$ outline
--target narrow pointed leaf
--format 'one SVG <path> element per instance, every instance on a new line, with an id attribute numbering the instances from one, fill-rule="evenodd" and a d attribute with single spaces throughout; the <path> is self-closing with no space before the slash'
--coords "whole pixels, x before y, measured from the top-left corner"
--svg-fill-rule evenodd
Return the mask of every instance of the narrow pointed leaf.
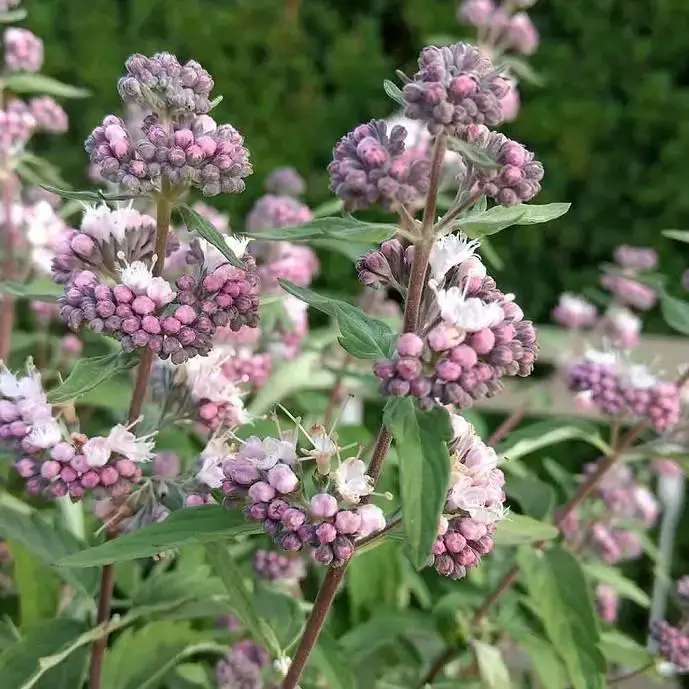
<path id="1" fill-rule="evenodd" d="M 428 411 L 420 411 L 411 398 L 392 399 L 386 406 L 383 421 L 394 437 L 400 464 L 401 497 L 404 529 L 410 549 L 412 562 L 419 569 L 425 566 L 437 535 L 439 519 L 447 496 L 450 468 L 450 462 L 447 443 L 453 437 L 448 412 L 440 406 Z"/>
<path id="2" fill-rule="evenodd" d="M 63 83 L 49 76 L 37 73 L 17 72 L 19 73 L 11 73 L 3 78 L 5 88 L 17 94 L 24 94 L 31 95 L 35 94 L 48 95 L 59 98 L 77 99 L 87 97 L 91 94 L 88 90 Z"/>
<path id="3" fill-rule="evenodd" d="M 226 241 L 226 236 L 222 235 L 212 224 L 197 212 L 187 205 L 183 204 L 177 209 L 184 223 L 190 231 L 195 232 L 212 245 L 226 258 L 231 265 L 240 268 L 246 268 L 243 263 L 230 248 Z"/>
<path id="4" fill-rule="evenodd" d="M 173 512 L 165 521 L 148 526 L 115 539 L 59 560 L 58 564 L 65 567 L 86 567 L 147 557 L 191 543 L 204 542 L 249 535 L 262 532 L 260 525 L 247 523 L 240 510 L 229 510 L 219 505 L 208 505 Z"/>

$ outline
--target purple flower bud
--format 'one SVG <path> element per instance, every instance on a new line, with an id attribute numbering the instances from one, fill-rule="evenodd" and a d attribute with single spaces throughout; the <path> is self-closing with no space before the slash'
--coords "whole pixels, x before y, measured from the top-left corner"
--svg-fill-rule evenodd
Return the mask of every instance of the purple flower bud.
<path id="1" fill-rule="evenodd" d="M 259 481 L 250 486 L 248 493 L 250 498 L 258 502 L 270 502 L 276 495 L 275 489 L 270 485 L 262 481 Z"/>
<path id="2" fill-rule="evenodd" d="M 282 464 L 278 464 L 269 470 L 267 475 L 268 481 L 277 491 L 283 494 L 287 494 L 292 492 L 299 486 L 299 479 L 289 466 Z"/>
<path id="3" fill-rule="evenodd" d="M 359 514 L 355 512 L 347 510 L 339 510 L 335 517 L 335 525 L 338 531 L 343 534 L 354 534 L 361 528 L 361 518 Z M 331 515 L 315 515 L 318 516 L 333 516 Z"/>
<path id="4" fill-rule="evenodd" d="M 306 516 L 302 510 L 295 508 L 289 508 L 282 514 L 282 522 L 289 531 L 296 531 L 305 523 Z"/>
<path id="5" fill-rule="evenodd" d="M 321 544 L 332 543 L 335 539 L 337 535 L 337 530 L 334 525 L 325 522 L 316 527 L 316 537 Z"/>

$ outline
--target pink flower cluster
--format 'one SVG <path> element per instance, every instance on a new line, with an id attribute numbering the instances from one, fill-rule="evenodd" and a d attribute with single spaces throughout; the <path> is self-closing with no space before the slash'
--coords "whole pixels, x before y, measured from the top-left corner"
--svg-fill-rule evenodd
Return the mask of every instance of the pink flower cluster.
<path id="1" fill-rule="evenodd" d="M 42 68 L 44 52 L 42 40 L 26 29 L 17 27 L 6 28 L 3 36 L 4 58 L 6 69 L 13 72 L 37 72 Z"/>
<path id="2" fill-rule="evenodd" d="M 646 487 L 639 483 L 630 467 L 623 464 L 617 464 L 607 472 L 594 494 L 595 501 L 589 504 L 585 512 L 577 511 L 568 516 L 561 525 L 565 538 L 573 542 L 578 542 L 584 537 L 587 550 L 607 564 L 614 564 L 639 557 L 642 551 L 641 541 L 637 532 L 641 529 L 649 529 L 655 525 L 660 509 L 657 499 Z M 586 475 L 595 472 L 596 465 L 591 464 L 586 466 Z M 588 532 L 582 535 L 581 528 L 585 522 Z M 633 524 L 637 528 L 629 528 Z"/>
<path id="3" fill-rule="evenodd" d="M 406 107 L 404 113 L 408 117 L 425 121 L 431 133 L 436 134 L 443 131 L 451 136 L 457 136 L 467 125 L 474 124 L 498 125 L 504 119 L 500 100 L 508 94 L 510 86 L 508 80 L 498 74 L 490 59 L 483 55 L 479 49 L 466 43 L 458 43 L 451 46 L 423 48 L 418 61 L 419 69 L 410 82 L 405 85 L 402 92 Z"/>
<path id="4" fill-rule="evenodd" d="M 471 425 L 463 417 L 452 414 L 452 420 L 455 436 L 450 446 L 452 465 L 449 491 L 437 538 L 432 549 L 431 563 L 439 574 L 456 579 L 463 578 L 468 570 L 479 565 L 481 556 L 489 553 L 493 547 L 492 537 L 498 522 L 504 515 L 505 494 L 503 490 L 504 476 L 501 470 L 497 468 L 498 458 L 494 450 L 483 443 Z"/>
<path id="5" fill-rule="evenodd" d="M 625 305 L 644 311 L 651 310 L 657 301 L 657 291 L 653 288 L 639 280 L 644 274 L 656 267 L 658 258 L 656 252 L 652 248 L 622 245 L 614 251 L 614 257 L 617 265 L 609 267 L 601 277 L 601 285 L 612 293 L 616 300 Z"/>
<path id="6" fill-rule="evenodd" d="M 258 549 L 254 554 L 253 563 L 254 571 L 258 577 L 267 581 L 297 581 L 304 578 L 306 573 L 303 560 L 301 558 L 284 554 L 276 551 L 269 551 L 262 549 Z"/>
<path id="7" fill-rule="evenodd" d="M 76 331 L 83 322 L 93 331 L 106 333 L 120 340 L 125 351 L 146 347 L 164 359 L 170 357 L 173 363 L 178 364 L 198 355 L 205 356 L 211 351 L 213 336 L 218 326 L 228 326 L 236 331 L 244 325 L 256 326 L 258 317 L 258 282 L 251 258 L 246 258 L 248 271 L 225 264 L 197 280 L 190 275 L 184 275 L 176 281 L 177 292 L 162 278 L 153 277 L 143 262 L 133 263 L 122 271 L 122 282 L 111 287 L 101 281 L 91 271 L 82 271 L 72 276 L 60 301 L 60 317 Z"/>
<path id="8" fill-rule="evenodd" d="M 526 12 L 511 13 L 511 7 L 526 7 L 534 3 L 505 3 L 498 8 L 491 0 L 464 0 L 459 6 L 457 14 L 459 20 L 463 22 L 474 26 L 481 30 L 481 35 L 485 37 L 489 36 L 491 45 L 500 52 L 513 51 L 526 55 L 531 55 L 536 51 L 539 41 L 539 36 L 536 28 Z"/>
<path id="9" fill-rule="evenodd" d="M 269 194 L 294 197 L 295 198 L 301 196 L 306 191 L 306 185 L 304 180 L 294 168 L 290 167 L 281 167 L 273 170 L 268 176 L 265 183 L 265 187 Z"/>
<path id="10" fill-rule="evenodd" d="M 29 109 L 36 122 L 36 127 L 40 130 L 45 132 L 58 134 L 66 132 L 68 128 L 68 118 L 67 114 L 61 106 L 50 96 L 39 96 L 31 99 L 28 104 Z"/>
<path id="11" fill-rule="evenodd" d="M 506 295 L 497 288 L 494 280 L 486 275 L 485 268 L 474 252 L 479 243 L 469 242 L 465 236 L 448 235 L 437 240 L 430 257 L 431 279 L 422 311 L 427 314 L 422 336 L 406 332 L 398 339 L 394 358 L 377 362 L 374 368 L 375 375 L 381 380 L 383 393 L 392 396 L 414 396 L 425 406 L 436 404 L 452 404 L 465 409 L 475 400 L 496 395 L 502 388 L 500 380 L 505 375 L 527 376 L 531 373 L 537 352 L 535 329 L 530 321 L 523 320 L 523 312 L 513 300 L 513 295 Z M 396 269 L 388 263 L 386 270 L 398 284 L 405 284 L 405 277 L 392 273 Z"/>
<path id="12" fill-rule="evenodd" d="M 207 115 L 195 116 L 190 123 L 173 123 L 165 126 L 156 114 L 145 117 L 141 140 L 136 142 L 120 117 L 108 115 L 86 140 L 85 148 L 103 179 L 121 185 L 133 193 L 143 194 L 153 189 L 161 189 L 161 177 L 166 177 L 171 183 L 197 186 L 206 197 L 222 193 L 239 193 L 245 189 L 244 178 L 253 173 L 248 151 L 244 146 L 242 136 L 230 124 L 218 125 Z"/>
<path id="13" fill-rule="evenodd" d="M 33 115 L 25 108 L 19 110 L 11 105 L 16 101 L 12 100 L 6 109 L 0 109 L 0 150 L 5 153 L 16 154 L 22 151 L 33 132 L 36 126 L 36 121 Z"/>
<path id="14" fill-rule="evenodd" d="M 637 419 L 645 419 L 657 433 L 661 433 L 673 427 L 679 419 L 681 411 L 681 401 L 678 388 L 673 382 L 663 381 L 652 374 L 648 368 L 643 365 L 629 363 L 612 352 L 605 352 L 589 349 L 584 356 L 569 364 L 566 379 L 567 384 L 572 391 L 578 393 L 578 404 L 593 406 L 603 414 L 612 415 L 627 414 Z"/>
<path id="15" fill-rule="evenodd" d="M 85 436 L 73 435 L 70 442 L 61 441 L 45 451 L 42 456 L 26 456 L 15 462 L 15 468 L 26 481 L 27 492 L 35 495 L 42 494 L 52 497 L 69 495 L 72 500 L 78 501 L 89 491 L 98 499 L 123 496 L 129 493 L 142 474 L 140 463 L 150 459 L 153 443 L 149 436 L 138 438 L 126 427 L 117 424 L 106 437 L 98 436 L 89 439 Z"/>
<path id="16" fill-rule="evenodd" d="M 61 437 L 61 429 L 52 416 L 52 409 L 43 390 L 40 374 L 29 360 L 26 366 L 26 375 L 14 375 L 3 365 L 0 371 L 0 438 L 6 444 L 17 447 L 28 453 L 38 452 L 58 442 Z"/>
<path id="17" fill-rule="evenodd" d="M 680 672 L 685 672 L 689 671 L 689 635 L 684 627 L 680 628 L 676 627 L 665 621 L 654 621 L 651 626 L 651 635 L 658 645 L 658 652 L 662 657 L 673 665 Z"/>
<path id="18" fill-rule="evenodd" d="M 429 185 L 429 162 L 427 158 L 410 157 L 405 154 L 406 129 L 398 124 L 388 132 L 386 123 L 382 120 L 373 120 L 369 123 L 360 125 L 342 138 L 334 148 L 332 161 L 327 168 L 330 174 L 330 187 L 344 202 L 345 210 L 359 210 L 367 208 L 376 203 L 389 210 L 395 211 L 401 206 L 414 204 L 424 197 Z"/>
<path id="19" fill-rule="evenodd" d="M 553 310 L 552 315 L 553 319 L 560 325 L 566 328 L 576 330 L 590 328 L 594 326 L 598 319 L 598 314 L 596 306 L 578 295 L 566 292 L 560 295 L 559 301 L 557 305 Z"/>
<path id="20" fill-rule="evenodd" d="M 197 477 L 200 482 L 212 488 L 220 488 L 230 502 L 245 501 L 244 513 L 249 520 L 262 522 L 264 528 L 280 547 L 289 552 L 306 551 L 314 562 L 325 565 L 341 566 L 351 558 L 356 540 L 372 535 L 385 527 L 385 515 L 376 505 L 358 505 L 362 496 L 369 495 L 372 490 L 370 479 L 366 476 L 363 461 L 355 459 L 345 460 L 335 473 L 335 484 L 339 498 L 329 492 L 318 493 L 309 499 L 305 498 L 303 485 L 295 470 L 297 466 L 296 442 L 292 439 L 264 438 L 251 437 L 242 443 L 238 451 L 214 449 L 205 457 L 203 466 Z M 329 439 L 323 438 L 316 443 L 321 448 Z"/>
<path id="21" fill-rule="evenodd" d="M 215 671 L 218 689 L 276 689 L 277 685 L 267 685 L 264 681 L 263 676 L 265 669 L 270 665 L 270 657 L 266 650 L 252 641 L 247 639 L 235 643 L 224 658 L 217 663 Z"/>
<path id="22" fill-rule="evenodd" d="M 269 193 L 259 198 L 247 216 L 246 221 L 246 227 L 249 232 L 258 233 L 262 230 L 277 228 L 298 226 L 313 219 L 313 215 L 310 208 L 296 199 L 286 195 L 278 195 Z"/>
<path id="23" fill-rule="evenodd" d="M 497 132 L 492 132 L 484 125 L 468 125 L 460 134 L 460 138 L 479 147 L 501 166 L 497 169 L 479 168 L 474 171 L 473 178 L 474 185 L 473 189 L 503 205 L 512 205 L 531 200 L 540 192 L 541 187 L 540 183 L 544 173 L 542 164 L 534 159 L 534 154 L 518 143 Z"/>
<path id="24" fill-rule="evenodd" d="M 615 588 L 606 584 L 597 584 L 595 591 L 595 600 L 598 613 L 602 621 L 606 624 L 613 624 L 617 621 L 619 606 L 619 596 Z"/>

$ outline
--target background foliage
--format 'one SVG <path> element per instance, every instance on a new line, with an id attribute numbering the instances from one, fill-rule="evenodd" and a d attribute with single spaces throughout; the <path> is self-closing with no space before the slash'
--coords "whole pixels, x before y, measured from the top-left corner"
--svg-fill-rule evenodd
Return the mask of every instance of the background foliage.
<path id="1" fill-rule="evenodd" d="M 261 194 L 261 180 L 272 167 L 289 162 L 308 178 L 310 200 L 317 203 L 328 197 L 325 169 L 333 143 L 354 124 L 374 116 L 388 116 L 392 108 L 380 85 L 401 64 L 411 73 L 419 47 L 429 36 L 461 34 L 452 0 L 303 0 L 197 0 L 171 3 L 164 0 L 27 0 L 28 26 L 46 41 L 48 74 L 90 89 L 94 98 L 70 104 L 70 135 L 47 142 L 49 157 L 60 164 L 68 180 L 82 184 L 85 172 L 80 143 L 106 110 L 119 107 L 114 84 L 129 53 L 169 50 L 184 59 L 194 56 L 215 76 L 218 90 L 226 98 L 218 109 L 220 117 L 233 122 L 245 135 L 254 157 L 257 174 L 249 180 L 248 193 L 232 200 L 235 218 Z M 689 153 L 689 68 L 683 28 L 689 21 L 689 5 L 683 0 L 604 0 L 594 3 L 551 0 L 537 4 L 530 12 L 541 33 L 543 42 L 532 63 L 544 78 L 543 88 L 522 83 L 523 110 L 511 133 L 535 151 L 547 167 L 542 202 L 565 199 L 574 203 L 572 211 L 545 232 L 537 227 L 500 235 L 495 244 L 508 259 L 500 282 L 517 293 L 527 312 L 537 321 L 545 321 L 559 291 L 576 290 L 596 282 L 596 263 L 609 259 L 613 247 L 622 242 L 654 244 L 661 251 L 663 269 L 671 276 L 678 276 L 686 262 L 673 242 L 656 242 L 663 227 L 683 227 L 689 208 L 684 169 Z M 340 260 L 325 271 L 333 282 L 351 277 L 350 267 Z M 651 329 L 663 329 L 659 321 L 651 322 Z"/>

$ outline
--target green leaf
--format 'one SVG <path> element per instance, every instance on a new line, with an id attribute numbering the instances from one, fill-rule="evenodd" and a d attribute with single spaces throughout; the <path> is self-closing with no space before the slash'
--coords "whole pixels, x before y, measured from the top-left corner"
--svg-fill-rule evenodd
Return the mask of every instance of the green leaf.
<path id="1" fill-rule="evenodd" d="M 569 685 L 566 672 L 562 662 L 554 648 L 547 640 L 529 634 L 525 634 L 519 637 L 520 644 L 528 656 L 534 671 L 540 682 L 541 686 L 550 689 L 566 689 Z"/>
<path id="2" fill-rule="evenodd" d="M 447 444 L 453 437 L 449 416 L 444 408 L 437 407 L 428 411 L 420 411 L 411 398 L 390 399 L 384 411 L 384 423 L 394 437 L 400 463 L 400 485 L 404 530 L 410 547 L 412 563 L 419 569 L 425 566 L 437 535 L 439 519 L 447 497 L 450 469 L 450 462 Z"/>
<path id="3" fill-rule="evenodd" d="M 304 626 L 304 613 L 300 607 L 298 602 L 294 597 L 273 589 L 259 582 L 256 586 L 252 597 L 255 610 L 258 617 L 266 622 L 273 631 L 281 649 L 288 649 L 299 640 Z M 230 597 L 230 606 L 233 602 Z"/>
<path id="4" fill-rule="evenodd" d="M 0 13 L 0 23 L 13 23 L 21 21 L 25 19 L 27 15 L 27 11 L 24 9 L 15 9 L 6 12 Z"/>
<path id="5" fill-rule="evenodd" d="M 554 546 L 545 552 L 535 551 L 529 547 L 521 549 L 518 556 L 523 577 L 530 597 L 534 603 L 533 609 L 540 617 L 547 635 L 563 660 L 574 689 L 604 689 L 606 664 L 599 646 L 600 635 L 597 618 L 586 579 L 579 563 L 573 555 L 559 546 Z"/>
<path id="6" fill-rule="evenodd" d="M 212 245 L 226 258 L 231 265 L 240 268 L 245 268 L 244 263 L 236 256 L 227 243 L 227 239 L 228 235 L 223 235 L 207 220 L 197 212 L 186 204 L 181 204 L 177 210 L 188 230 L 195 232 Z"/>
<path id="7" fill-rule="evenodd" d="M 350 242 L 379 244 L 392 237 L 400 231 L 398 226 L 391 224 L 364 222 L 348 215 L 343 217 L 320 217 L 297 226 L 268 229 L 254 232 L 251 236 L 261 240 L 292 241 L 298 241 L 319 239 L 327 239 Z"/>
<path id="8" fill-rule="evenodd" d="M 335 318 L 341 331 L 340 343 L 343 348 L 355 357 L 361 359 L 374 359 L 387 358 L 392 355 L 397 335 L 384 321 L 369 316 L 360 309 L 345 302 L 325 297 L 307 288 L 301 287 L 285 280 L 277 281 L 285 291 L 321 311 Z"/>
<path id="9" fill-rule="evenodd" d="M 339 198 L 333 198 L 316 207 L 313 211 L 313 215 L 315 218 L 326 217 L 341 212 L 343 209 L 343 201 Z"/>
<path id="10" fill-rule="evenodd" d="M 447 148 L 461 154 L 467 161 L 480 168 L 491 169 L 498 169 L 502 166 L 482 148 L 473 144 L 461 140 L 450 136 L 447 140 Z"/>
<path id="11" fill-rule="evenodd" d="M 25 150 L 22 154 L 19 164 L 24 167 L 24 172 L 30 171 L 28 174 L 33 176 L 34 180 L 30 183 L 39 185 L 46 183 L 62 187 L 68 187 L 69 185 L 62 177 L 58 167 L 47 160 L 31 152 Z"/>
<path id="12" fill-rule="evenodd" d="M 171 514 L 165 521 L 147 526 L 118 538 L 61 559 L 56 563 L 62 566 L 79 568 L 147 557 L 191 543 L 211 541 L 254 534 L 263 532 L 259 525 L 246 522 L 240 510 L 230 510 L 219 505 L 208 505 L 180 510 Z"/>
<path id="13" fill-rule="evenodd" d="M 244 580 L 243 574 L 230 554 L 226 544 L 219 542 L 214 543 L 206 543 L 205 546 L 208 558 L 213 568 L 222 581 L 229 595 L 229 603 L 238 619 L 257 641 L 261 643 L 275 656 L 281 655 L 282 648 L 275 634 L 265 620 L 260 617 L 254 603 L 253 597 Z"/>
<path id="14" fill-rule="evenodd" d="M 598 427 L 593 423 L 585 421 L 564 421 L 559 419 L 534 423 L 520 428 L 510 433 L 509 437 L 497 447 L 498 454 L 511 460 L 515 460 L 526 456 L 538 450 L 563 442 L 573 440 L 582 440 L 605 452 L 608 448 L 600 436 Z"/>
<path id="15" fill-rule="evenodd" d="M 6 282 L 0 284 L 0 290 L 12 295 L 37 301 L 46 302 L 56 302 L 59 296 L 63 294 L 64 290 L 62 286 L 58 285 L 51 280 L 45 279 L 38 279 L 28 283 Z"/>
<path id="16" fill-rule="evenodd" d="M 2 689 L 29 689 L 35 686 L 39 677 L 43 674 L 43 679 L 41 686 L 47 689 L 73 689 L 79 686 L 87 655 L 83 653 L 75 654 L 76 662 L 71 655 L 62 663 L 42 674 L 41 659 L 58 653 L 68 648 L 80 636 L 88 630 L 85 623 L 68 619 L 55 619 L 40 622 L 29 630 L 20 641 L 7 648 L 0 656 L 0 678 L 2 682 Z M 68 681 L 66 681 L 66 669 L 70 669 Z M 61 667 L 68 662 L 68 668 Z"/>
<path id="17" fill-rule="evenodd" d="M 42 94 L 60 98 L 76 99 L 88 97 L 91 93 L 85 89 L 65 84 L 51 77 L 42 74 L 21 72 L 22 73 L 11 73 L 4 77 L 4 87 L 16 94 Z"/>
<path id="18" fill-rule="evenodd" d="M 404 106 L 405 104 L 401 89 L 393 82 L 387 79 L 385 79 L 383 83 L 385 94 L 390 98 L 399 105 Z"/>
<path id="19" fill-rule="evenodd" d="M 499 648 L 477 641 L 473 641 L 472 645 L 476 658 L 480 675 L 483 681 L 484 686 L 488 689 L 510 689 L 512 685 L 510 680 L 509 671 L 502 657 L 502 654 Z"/>
<path id="20" fill-rule="evenodd" d="M 590 562 L 583 565 L 585 573 L 599 582 L 610 585 L 621 597 L 626 598 L 635 602 L 639 605 L 646 608 L 650 607 L 650 599 L 647 593 L 642 590 L 636 583 L 626 577 L 616 568 L 604 565 L 600 563 Z"/>
<path id="21" fill-rule="evenodd" d="M 59 404 L 75 400 L 85 393 L 95 388 L 110 378 L 133 367 L 138 362 L 138 357 L 133 353 L 125 353 L 120 351 L 111 354 L 88 358 L 78 360 L 68 378 L 60 385 L 48 393 L 48 400 L 53 404 Z"/>
<path id="22" fill-rule="evenodd" d="M 101 190 L 91 191 L 78 191 L 61 188 L 46 184 L 41 184 L 42 188 L 63 198 L 71 199 L 76 201 L 87 202 L 102 202 L 111 201 L 130 200 L 137 197 L 137 195 L 116 193 L 116 194 L 105 193 Z"/>
<path id="23" fill-rule="evenodd" d="M 360 621 L 384 609 L 394 609 L 397 601 L 399 589 L 402 582 L 402 573 L 399 554 L 399 543 L 385 541 L 377 547 L 358 555 L 350 562 L 346 582 L 347 592 L 353 618 Z"/>
<path id="24" fill-rule="evenodd" d="M 458 220 L 455 225 L 469 236 L 473 238 L 479 238 L 495 234 L 513 225 L 528 225 L 544 223 L 562 216 L 571 208 L 571 203 L 553 203 L 544 205 L 530 204 L 519 204 L 512 206 L 495 206 L 482 213 L 474 213 Z"/>
<path id="25" fill-rule="evenodd" d="M 104 663 L 101 685 L 102 689 L 149 689 L 159 686 L 164 677 L 182 658 L 189 647 L 208 640 L 209 636 L 194 630 L 186 623 L 163 621 L 156 621 L 148 624 L 140 629 L 127 629 L 117 639 L 108 652 Z"/>
<path id="26" fill-rule="evenodd" d="M 536 520 L 523 515 L 513 514 L 508 514 L 503 520 L 499 522 L 493 538 L 496 545 L 509 546 L 518 545 L 540 541 L 545 541 L 557 538 L 559 534 L 559 530 L 554 525 Z"/>
<path id="27" fill-rule="evenodd" d="M 689 335 L 689 302 L 676 298 L 664 292 L 661 295 L 661 309 L 664 320 L 673 329 L 685 335 Z"/>
<path id="28" fill-rule="evenodd" d="M 533 69 L 526 61 L 516 57 L 507 55 L 502 55 L 500 58 L 500 62 L 507 67 L 509 71 L 510 71 L 521 80 L 527 81 L 539 86 L 544 84 L 542 77 L 536 73 Z"/>
<path id="29" fill-rule="evenodd" d="M 50 525 L 38 513 L 24 514 L 0 505 L 0 537 L 21 545 L 46 566 L 52 566 L 57 560 L 82 551 L 83 545 L 73 535 L 58 524 Z M 78 572 L 62 569 L 55 570 L 60 577 L 90 598 L 98 584 L 98 571 L 94 569 L 83 570 Z"/>
<path id="30" fill-rule="evenodd" d="M 329 689 L 357 689 L 356 680 L 351 668 L 349 660 L 343 653 L 337 641 L 326 632 L 322 632 L 318 639 L 318 643 L 313 652 L 312 661 L 325 678 Z"/>
<path id="31" fill-rule="evenodd" d="M 653 656 L 648 649 L 629 637 L 616 630 L 604 631 L 601 635 L 601 647 L 604 654 L 609 663 L 621 665 L 625 667 L 642 667 L 651 661 Z"/>
<path id="32" fill-rule="evenodd" d="M 13 579 L 19 597 L 20 615 L 21 625 L 23 629 L 37 621 L 54 618 L 57 614 L 60 581 L 56 573 L 43 563 L 26 548 L 18 543 L 10 541 L 9 546 L 12 557 Z"/>
<path id="33" fill-rule="evenodd" d="M 556 494 L 552 486 L 530 473 L 528 476 L 522 477 L 510 475 L 505 485 L 505 490 L 509 499 L 518 502 L 523 512 L 536 519 L 543 519 L 551 514 L 555 506 Z"/>
<path id="34" fill-rule="evenodd" d="M 220 579 L 212 575 L 211 566 L 203 564 L 198 566 L 192 570 L 178 570 L 148 577 L 137 589 L 132 597 L 132 608 L 139 608 L 145 606 L 156 606 L 162 603 L 176 604 L 192 599 L 197 600 L 224 596 L 225 590 Z"/>
<path id="35" fill-rule="evenodd" d="M 666 237 L 685 243 L 689 243 L 689 231 L 681 230 L 668 229 L 661 232 Z"/>

